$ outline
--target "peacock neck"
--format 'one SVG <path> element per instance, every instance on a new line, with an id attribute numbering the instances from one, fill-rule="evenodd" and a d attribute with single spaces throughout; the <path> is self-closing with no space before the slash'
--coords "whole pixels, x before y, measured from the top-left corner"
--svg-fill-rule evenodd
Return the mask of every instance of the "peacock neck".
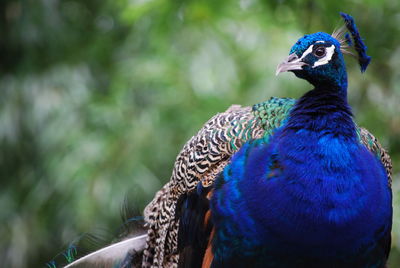
<path id="1" fill-rule="evenodd" d="M 304 129 L 310 131 L 322 134 L 332 134 L 335 136 L 340 136 L 352 139 L 357 137 L 355 125 L 352 119 L 352 113 L 347 101 L 346 90 L 345 88 L 329 86 L 320 86 L 308 92 L 298 100 L 291 111 L 286 125 L 284 128 L 283 132 L 290 132 Z"/>

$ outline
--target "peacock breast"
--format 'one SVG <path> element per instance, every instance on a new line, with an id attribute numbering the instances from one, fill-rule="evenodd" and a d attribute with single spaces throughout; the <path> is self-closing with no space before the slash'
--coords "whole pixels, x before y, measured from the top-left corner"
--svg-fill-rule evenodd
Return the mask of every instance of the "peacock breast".
<path id="1" fill-rule="evenodd" d="M 310 253 L 325 256 L 347 255 L 369 245 L 377 240 L 377 230 L 385 230 L 389 227 L 383 225 L 391 216 L 391 197 L 390 190 L 387 185 L 387 177 L 382 165 L 364 146 L 353 140 L 330 134 L 322 135 L 304 131 L 290 138 L 286 135 L 284 139 L 272 141 L 272 145 L 265 147 L 265 154 L 259 153 L 250 156 L 247 163 L 251 163 L 251 170 L 262 170 L 266 172 L 247 172 L 248 179 L 253 180 L 255 187 L 251 190 L 252 198 L 247 199 L 247 206 L 250 210 L 258 228 L 257 232 L 267 245 L 271 246 L 271 251 L 296 252 L 303 255 Z M 266 163 L 262 160 L 270 161 L 272 152 L 274 164 Z M 246 184 L 243 191 L 249 191 L 251 187 Z M 271 176 L 271 169 L 278 169 L 278 171 Z"/>

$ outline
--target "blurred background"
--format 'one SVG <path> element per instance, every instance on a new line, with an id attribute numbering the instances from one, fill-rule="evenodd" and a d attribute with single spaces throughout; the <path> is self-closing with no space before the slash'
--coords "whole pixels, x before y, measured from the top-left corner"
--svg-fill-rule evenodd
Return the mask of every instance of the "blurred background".
<path id="1" fill-rule="evenodd" d="M 169 180 L 175 158 L 185 142 L 213 115 L 228 108 L 232 104 L 250 105 L 266 100 L 271 96 L 299 98 L 311 86 L 291 74 L 274 75 L 276 66 L 287 55 L 292 44 L 304 34 L 319 31 L 331 32 L 342 25 L 338 11 L 344 11 L 354 16 L 373 61 L 364 75 L 360 73 L 356 60 L 346 57 L 349 75 L 349 98 L 357 122 L 370 130 L 391 153 L 394 167 L 394 209 L 393 244 L 390 267 L 400 267 L 400 32 L 400 8 L 398 0 L 277 1 L 245 0 L 236 1 L 90 0 L 1 0 L 0 5 L 0 209 L 0 267 L 42 267 L 83 233 L 101 230 L 115 231 L 121 224 L 120 209 L 125 196 L 129 195 L 133 208 L 140 212 L 162 185 Z"/>

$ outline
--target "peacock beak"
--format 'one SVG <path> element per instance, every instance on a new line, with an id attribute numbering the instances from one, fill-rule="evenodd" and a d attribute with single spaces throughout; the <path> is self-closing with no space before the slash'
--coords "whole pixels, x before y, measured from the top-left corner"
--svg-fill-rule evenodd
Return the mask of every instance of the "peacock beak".
<path id="1" fill-rule="evenodd" d="M 294 53 L 292 53 L 281 63 L 277 66 L 276 72 L 276 76 L 277 75 L 282 72 L 290 71 L 295 70 L 300 70 L 303 68 L 301 67 L 307 64 L 303 62 L 302 63 L 301 58 L 300 58 Z"/>

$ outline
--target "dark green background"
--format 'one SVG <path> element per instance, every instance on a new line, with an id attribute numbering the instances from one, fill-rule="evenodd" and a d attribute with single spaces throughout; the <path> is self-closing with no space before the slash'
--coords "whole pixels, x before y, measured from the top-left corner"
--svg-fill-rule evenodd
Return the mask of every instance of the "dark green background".
<path id="1" fill-rule="evenodd" d="M 90 0 L 83 1 L 39 0 L 12 1 L 2 0 L 0 4 L 0 180 L 0 259 L 4 267 L 41 267 L 85 231 L 116 230 L 120 225 L 120 207 L 126 195 L 130 196 L 133 205 L 139 212 L 169 178 L 175 158 L 184 143 L 213 115 L 228 108 L 232 104 L 252 105 L 273 96 L 298 98 L 311 86 L 290 74 L 274 75 L 276 65 L 287 55 L 292 44 L 304 34 L 319 31 L 331 32 L 342 25 L 338 12 L 343 11 L 354 15 L 373 61 L 363 76 L 355 59 L 346 56 L 349 75 L 349 98 L 357 122 L 371 131 L 392 154 L 394 169 L 393 185 L 395 206 L 391 267 L 400 267 L 400 138 L 400 8 L 398 0 L 338 1 L 271 1 L 249 0 L 236 1 Z"/>

